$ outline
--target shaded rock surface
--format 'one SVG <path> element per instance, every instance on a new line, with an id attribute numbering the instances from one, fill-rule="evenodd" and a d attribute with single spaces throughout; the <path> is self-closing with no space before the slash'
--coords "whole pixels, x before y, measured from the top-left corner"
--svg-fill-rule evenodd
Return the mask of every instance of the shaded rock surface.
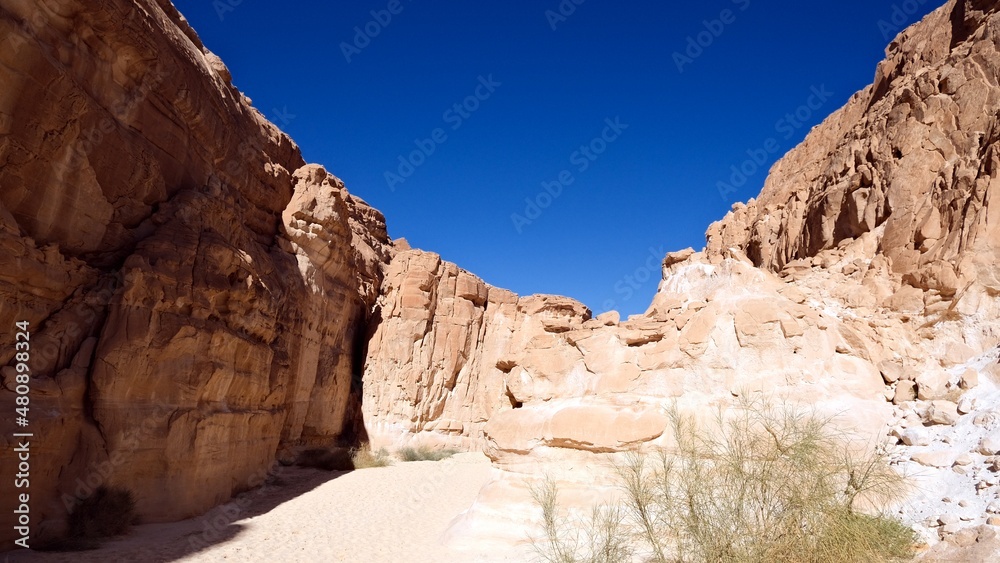
<path id="1" fill-rule="evenodd" d="M 31 485 L 35 537 L 55 534 L 74 496 L 85 497 L 102 484 L 132 489 L 142 518 L 155 522 L 194 515 L 262 482 L 279 449 L 338 438 L 350 422 L 350 389 L 361 368 L 357 352 L 392 250 L 382 215 L 345 191 L 341 182 L 318 166 L 306 166 L 295 144 L 251 107 L 217 57 L 208 52 L 169 2 L 112 0 L 101 2 L 0 0 L 0 4 L 0 204 L 0 326 L 3 426 L 14 428 L 13 326 L 16 321 L 30 321 L 32 350 L 31 431 L 35 432 Z M 14 467 L 10 432 L 4 432 L 0 464 Z M 10 526 L 0 536 L 10 540 Z"/>

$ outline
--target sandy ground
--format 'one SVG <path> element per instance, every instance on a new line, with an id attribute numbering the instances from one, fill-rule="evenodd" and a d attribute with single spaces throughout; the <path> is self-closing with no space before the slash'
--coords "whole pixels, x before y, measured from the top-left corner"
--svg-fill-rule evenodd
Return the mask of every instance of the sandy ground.
<path id="1" fill-rule="evenodd" d="M 481 453 L 465 453 L 441 462 L 397 462 L 394 466 L 337 473 L 298 468 L 282 468 L 273 483 L 244 494 L 233 501 L 199 517 L 177 523 L 140 525 L 128 536 L 105 543 L 99 550 L 73 553 L 10 552 L 9 562 L 164 562 L 171 561 L 194 562 L 222 561 L 247 562 L 404 562 L 409 563 L 522 562 L 534 560 L 530 547 L 522 545 L 503 550 L 461 551 L 447 546 L 440 540 L 452 521 L 470 506 L 491 473 L 489 462 Z"/>

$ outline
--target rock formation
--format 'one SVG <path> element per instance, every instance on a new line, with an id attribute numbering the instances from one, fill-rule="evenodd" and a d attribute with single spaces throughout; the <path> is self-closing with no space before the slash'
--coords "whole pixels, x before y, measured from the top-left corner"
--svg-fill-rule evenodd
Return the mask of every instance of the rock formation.
<path id="1" fill-rule="evenodd" d="M 953 0 L 895 38 L 871 85 L 854 96 L 774 166 L 761 194 L 709 228 L 706 247 L 666 255 L 659 291 L 645 314 L 621 321 L 616 312 L 594 317 L 584 305 L 566 297 L 513 295 L 438 257 L 389 239 L 384 219 L 321 167 L 304 163 L 294 143 L 257 113 L 233 85 L 229 73 L 167 1 L 0 0 L 0 79 L 6 86 L 0 101 L 0 323 L 31 322 L 33 379 L 30 429 L 39 435 L 32 475 L 33 514 L 55 534 L 73 499 L 105 483 L 132 489 L 146 520 L 169 520 L 197 514 L 262 481 L 274 459 L 301 447 L 366 436 L 376 443 L 425 442 L 485 450 L 495 464 L 495 478 L 452 531 L 453 541 L 523 541 L 532 504 L 527 487 L 545 474 L 559 478 L 569 505 L 587 507 L 605 497 L 614 481 L 605 462 L 626 450 L 672 446 L 666 409 L 671 406 L 703 416 L 733 408 L 740 397 L 765 394 L 817 409 L 870 440 L 894 439 L 893 463 L 919 473 L 913 497 L 900 513 L 930 541 L 988 551 L 988 527 L 1000 523 L 1000 269 L 1000 208 L 993 183 L 1000 172 L 1000 5 L 980 0 Z M 13 330 L 0 330 L 0 419 L 13 428 Z M 13 464 L 11 448 L 3 448 L 0 464 Z"/>
<path id="2" fill-rule="evenodd" d="M 132 489 L 145 521 L 177 519 L 201 513 L 238 492 L 260 484 L 281 448 L 328 442 L 340 436 L 349 420 L 351 382 L 359 376 L 367 322 L 392 251 L 382 215 L 345 191 L 341 182 L 318 166 L 305 166 L 293 141 L 264 119 L 232 85 L 228 71 L 205 47 L 169 2 L 44 0 L 39 2 L 0 1 L 0 83 L 0 305 L 0 361 L 2 372 L 3 467 L 15 467 L 8 429 L 14 428 L 14 322 L 30 321 L 33 371 L 29 430 L 34 432 L 31 493 L 34 536 L 55 534 L 72 501 L 105 484 Z M 0 535 L 10 540 L 10 525 Z"/>
<path id="3" fill-rule="evenodd" d="M 507 326 L 515 335 L 492 339 L 476 324 L 450 338 L 467 344 L 459 351 L 392 323 L 379 325 L 377 341 L 405 341 L 405 352 L 386 355 L 372 347 L 366 365 L 366 382 L 377 378 L 380 386 L 407 389 L 404 402 L 384 399 L 400 410 L 371 413 L 382 423 L 387 417 L 409 432 L 435 429 L 434 412 L 453 412 L 468 399 L 465 393 L 433 392 L 430 411 L 424 406 L 427 376 L 441 369 L 431 358 L 457 354 L 463 367 L 457 381 L 488 393 L 473 402 L 499 405 L 482 428 L 487 452 L 501 472 L 454 531 L 455 540 L 523 541 L 526 529 L 516 516 L 532 508 L 527 486 L 545 475 L 559 478 L 569 504 L 588 508 L 602 498 L 601 486 L 611 483 L 605 459 L 627 449 L 671 446 L 664 410 L 672 404 L 692 414 L 733 407 L 734 397 L 761 392 L 838 416 L 837 423 L 873 441 L 888 435 L 900 443 L 892 461 L 914 476 L 917 492 L 900 515 L 919 526 L 928 541 L 975 542 L 981 524 L 1000 523 L 1000 479 L 993 443 L 998 431 L 1000 336 L 994 322 L 1000 312 L 997 260 L 1000 220 L 995 201 L 1000 100 L 1000 19 L 996 3 L 954 0 L 900 35 L 889 47 L 872 86 L 858 93 L 774 166 L 759 198 L 740 205 L 708 230 L 706 250 L 668 254 L 659 291 L 646 314 L 621 322 L 612 314 L 593 321 L 581 307 L 555 331 L 502 307 L 483 306 L 488 326 Z M 433 303 L 434 288 L 448 278 L 427 279 L 427 269 L 419 270 L 420 303 Z M 392 293 L 412 275 L 394 271 L 382 296 L 397 311 L 401 300 Z M 477 440 L 478 425 L 468 428 L 448 414 L 446 428 Z M 431 315 L 433 326 L 453 326 L 437 314 Z"/>

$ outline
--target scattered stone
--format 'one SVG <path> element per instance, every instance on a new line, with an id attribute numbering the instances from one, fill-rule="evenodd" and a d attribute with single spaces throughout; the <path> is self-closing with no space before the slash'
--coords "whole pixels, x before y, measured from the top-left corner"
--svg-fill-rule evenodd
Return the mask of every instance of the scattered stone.
<path id="1" fill-rule="evenodd" d="M 968 547 L 976 544 L 979 537 L 979 533 L 977 529 L 968 527 L 954 531 L 948 541 L 953 544 L 959 547 Z"/>
<path id="2" fill-rule="evenodd" d="M 976 426 L 983 427 L 992 426 L 996 423 L 998 419 L 998 415 L 994 412 L 991 411 L 978 414 L 974 419 L 974 423 Z"/>
<path id="3" fill-rule="evenodd" d="M 1000 454 L 1000 433 L 992 433 L 982 438 L 979 444 L 977 451 L 983 455 L 992 456 Z"/>
<path id="4" fill-rule="evenodd" d="M 990 516 L 987 520 L 987 524 L 991 526 L 996 526 L 1000 527 L 1000 516 Z"/>
<path id="5" fill-rule="evenodd" d="M 930 433 L 922 427 L 914 427 L 907 429 L 899 436 L 904 445 L 911 446 L 928 446 L 931 442 Z"/>
<path id="6" fill-rule="evenodd" d="M 901 364 L 888 360 L 883 360 L 878 367 L 880 372 L 886 384 L 891 384 L 904 379 L 904 369 Z"/>
<path id="7" fill-rule="evenodd" d="M 969 453 L 963 453 L 958 456 L 955 462 L 956 465 L 961 466 L 967 466 L 972 464 L 973 460 Z"/>
<path id="8" fill-rule="evenodd" d="M 936 400 L 931 403 L 931 407 L 928 409 L 926 419 L 929 424 L 936 425 L 953 425 L 957 423 L 959 419 L 959 415 L 956 404 L 950 401 Z"/>
<path id="9" fill-rule="evenodd" d="M 944 398 L 948 392 L 948 384 L 950 380 L 949 374 L 941 368 L 933 368 L 924 372 L 916 378 L 916 382 L 918 391 L 917 395 L 920 400 L 935 400 Z"/>
<path id="10" fill-rule="evenodd" d="M 964 396 L 959 400 L 957 408 L 959 413 L 964 415 L 972 412 L 975 408 L 975 399 L 968 396 Z"/>
<path id="11" fill-rule="evenodd" d="M 952 450 L 939 450 L 937 451 L 919 452 L 912 455 L 911 459 L 918 464 L 929 467 L 945 468 L 953 466 L 958 457 L 958 453 Z"/>
<path id="12" fill-rule="evenodd" d="M 960 518 L 956 515 L 952 513 L 948 513 L 942 515 L 938 517 L 938 521 L 940 525 L 946 526 L 960 522 Z"/>
<path id="13" fill-rule="evenodd" d="M 908 380 L 902 380 L 897 383 L 892 402 L 898 405 L 909 401 L 913 401 L 917 399 L 917 385 L 915 382 Z"/>
<path id="14" fill-rule="evenodd" d="M 962 376 L 960 382 L 960 387 L 966 390 L 971 389 L 979 385 L 979 376 L 978 371 L 972 369 L 968 369 Z"/>

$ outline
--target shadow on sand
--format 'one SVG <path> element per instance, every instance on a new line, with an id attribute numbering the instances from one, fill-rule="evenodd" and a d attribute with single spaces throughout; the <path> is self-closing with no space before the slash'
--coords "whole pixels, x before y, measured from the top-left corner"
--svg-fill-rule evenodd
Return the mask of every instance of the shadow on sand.
<path id="1" fill-rule="evenodd" d="M 119 562 L 158 563 L 174 561 L 207 550 L 213 546 L 237 540 L 247 527 L 246 520 L 269 512 L 279 506 L 347 473 L 342 471 L 330 471 L 294 466 L 277 466 L 266 483 L 258 488 L 247 491 L 202 515 L 184 521 L 162 524 L 148 524 L 136 526 L 129 535 L 107 540 L 98 549 L 86 551 L 60 552 L 27 550 L 4 553 L 2 563 L 41 562 L 65 563 L 74 562 Z"/>

